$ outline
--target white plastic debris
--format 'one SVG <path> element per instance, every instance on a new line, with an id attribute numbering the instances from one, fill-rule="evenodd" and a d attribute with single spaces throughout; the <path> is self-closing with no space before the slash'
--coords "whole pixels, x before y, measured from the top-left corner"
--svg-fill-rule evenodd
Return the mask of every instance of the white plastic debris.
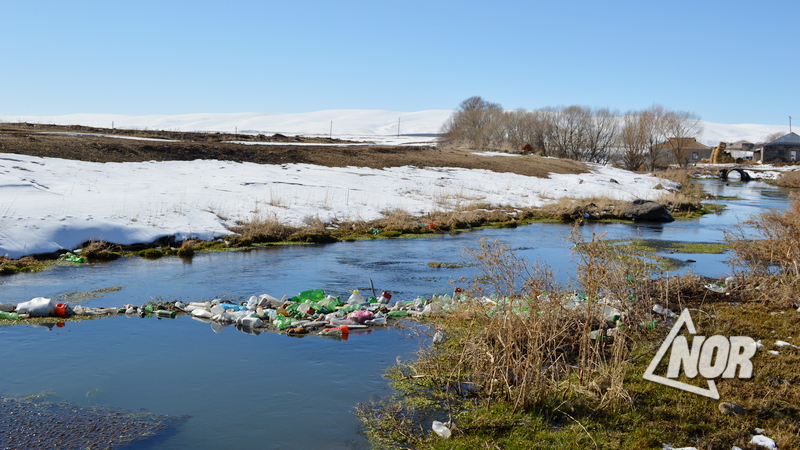
<path id="1" fill-rule="evenodd" d="M 678 316 L 677 314 L 672 311 L 661 306 L 662 305 L 655 304 L 653 307 L 653 311 L 658 314 L 662 315 L 669 318 L 677 318 Z"/>
<path id="2" fill-rule="evenodd" d="M 708 284 L 704 285 L 705 288 L 714 292 L 719 293 L 724 293 L 728 290 L 727 289 L 726 287 L 715 284 L 711 283 L 713 284 Z"/>
<path id="3" fill-rule="evenodd" d="M 749 443 L 758 445 L 759 446 L 764 447 L 768 449 L 778 449 L 774 440 L 763 435 L 754 435 Z"/>
<path id="4" fill-rule="evenodd" d="M 769 350 L 768 353 L 774 355 L 779 355 L 779 352 L 774 350 Z"/>
<path id="5" fill-rule="evenodd" d="M 781 340 L 777 340 L 774 345 L 780 347 L 788 346 L 794 348 L 800 348 L 800 347 L 797 346 L 787 342 Z"/>
<path id="6" fill-rule="evenodd" d="M 446 439 L 451 436 L 451 431 L 448 426 L 451 422 L 444 423 L 434 420 L 432 424 L 432 428 L 435 433 L 441 437 Z"/>

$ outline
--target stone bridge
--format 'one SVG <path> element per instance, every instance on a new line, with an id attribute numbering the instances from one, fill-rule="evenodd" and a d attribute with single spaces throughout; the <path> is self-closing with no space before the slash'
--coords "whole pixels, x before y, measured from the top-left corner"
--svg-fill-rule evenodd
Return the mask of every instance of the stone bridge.
<path id="1" fill-rule="evenodd" d="M 738 172 L 740 176 L 740 180 L 743 182 L 747 182 L 752 180 L 751 175 L 744 170 L 740 168 L 732 167 L 734 168 L 724 168 L 719 171 L 719 176 L 721 180 L 727 180 L 730 172 Z"/>

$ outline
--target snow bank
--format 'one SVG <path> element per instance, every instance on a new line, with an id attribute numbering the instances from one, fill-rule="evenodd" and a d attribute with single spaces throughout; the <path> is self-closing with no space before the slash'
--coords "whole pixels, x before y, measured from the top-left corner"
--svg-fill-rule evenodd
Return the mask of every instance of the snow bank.
<path id="1" fill-rule="evenodd" d="M 578 175 L 552 175 L 547 179 L 481 170 L 438 168 L 397 167 L 380 170 L 356 167 L 330 168 L 305 164 L 266 165 L 209 160 L 127 163 L 97 163 L 6 154 L 0 153 L 0 255 L 18 258 L 25 255 L 73 249 L 92 239 L 124 244 L 148 243 L 165 236 L 175 236 L 180 240 L 190 238 L 209 239 L 230 233 L 227 229 L 238 221 L 256 218 L 275 219 L 287 225 L 300 226 L 312 220 L 333 221 L 373 220 L 381 217 L 383 212 L 401 209 L 418 216 L 431 211 L 453 209 L 475 203 L 524 208 L 540 206 L 563 197 L 583 197 L 604 195 L 615 199 L 656 198 L 665 191 L 653 189 L 656 185 L 673 186 L 673 182 L 608 167 L 591 165 L 592 172 Z"/>

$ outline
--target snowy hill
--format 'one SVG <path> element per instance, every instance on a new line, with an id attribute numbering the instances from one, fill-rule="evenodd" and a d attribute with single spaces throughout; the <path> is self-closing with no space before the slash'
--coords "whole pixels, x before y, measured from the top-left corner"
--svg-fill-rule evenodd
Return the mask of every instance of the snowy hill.
<path id="1" fill-rule="evenodd" d="M 202 131 L 279 133 L 297 135 L 332 135 L 389 136 L 399 134 L 436 134 L 453 111 L 449 110 L 430 110 L 414 112 L 403 112 L 379 110 L 326 110 L 313 112 L 288 114 L 280 113 L 205 113 L 174 115 L 157 115 L 135 116 L 103 114 L 76 114 L 57 116 L 1 116 L 0 121 L 11 122 L 26 122 L 71 125 L 69 124 L 107 128 L 113 127 L 135 129 L 155 129 L 175 131 Z M 776 132 L 788 132 L 786 125 L 738 124 L 723 124 L 703 121 L 704 132 L 698 140 L 707 145 L 716 145 L 719 141 L 731 142 L 742 140 L 761 142 L 769 135 Z"/>

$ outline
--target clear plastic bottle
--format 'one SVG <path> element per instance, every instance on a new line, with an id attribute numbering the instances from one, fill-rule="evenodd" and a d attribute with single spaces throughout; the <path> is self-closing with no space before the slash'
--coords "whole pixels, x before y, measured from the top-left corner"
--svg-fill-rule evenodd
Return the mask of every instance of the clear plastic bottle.
<path id="1" fill-rule="evenodd" d="M 351 290 L 351 295 L 348 300 L 347 303 L 351 305 L 364 303 L 365 301 L 363 297 L 358 290 Z"/>

